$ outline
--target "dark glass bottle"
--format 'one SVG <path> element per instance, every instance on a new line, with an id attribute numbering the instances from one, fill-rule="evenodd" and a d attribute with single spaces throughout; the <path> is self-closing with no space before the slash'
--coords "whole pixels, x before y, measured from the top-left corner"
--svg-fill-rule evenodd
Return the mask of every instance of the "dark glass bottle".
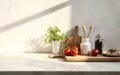
<path id="1" fill-rule="evenodd" d="M 95 38 L 96 38 L 95 43 L 95 49 L 98 49 L 99 50 L 99 54 L 102 54 L 102 46 L 103 44 L 100 34 L 97 34 Z"/>

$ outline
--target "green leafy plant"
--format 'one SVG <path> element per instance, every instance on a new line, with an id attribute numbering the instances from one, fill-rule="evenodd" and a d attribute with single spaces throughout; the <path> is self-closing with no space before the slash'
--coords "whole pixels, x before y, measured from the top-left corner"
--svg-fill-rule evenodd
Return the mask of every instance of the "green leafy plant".
<path id="1" fill-rule="evenodd" d="M 60 29 L 56 26 L 52 27 L 49 27 L 46 34 L 45 35 L 45 39 L 44 39 L 46 43 L 51 44 L 53 40 L 54 41 L 60 41 L 65 40 L 66 36 L 64 33 L 62 33 L 60 35 L 61 30 L 60 32 Z"/>

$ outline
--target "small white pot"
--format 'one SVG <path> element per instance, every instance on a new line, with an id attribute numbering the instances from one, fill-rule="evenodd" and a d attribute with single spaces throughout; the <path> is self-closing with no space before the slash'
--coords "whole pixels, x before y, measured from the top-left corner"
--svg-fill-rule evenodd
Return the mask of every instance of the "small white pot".
<path id="1" fill-rule="evenodd" d="M 90 53 L 91 49 L 91 43 L 89 42 L 89 38 L 82 38 L 82 41 L 80 45 L 81 50 L 81 54 L 86 55 L 88 55 Z"/>
<path id="2" fill-rule="evenodd" d="M 60 50 L 60 42 L 58 41 L 53 41 L 52 44 L 52 50 L 53 54 L 59 54 Z"/>

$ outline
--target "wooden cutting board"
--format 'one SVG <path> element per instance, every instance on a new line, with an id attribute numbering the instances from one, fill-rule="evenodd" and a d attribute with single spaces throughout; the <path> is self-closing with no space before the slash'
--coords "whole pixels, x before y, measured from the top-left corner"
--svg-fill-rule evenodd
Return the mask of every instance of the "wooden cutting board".
<path id="1" fill-rule="evenodd" d="M 52 54 L 47 57 L 54 58 L 63 58 L 66 60 L 64 61 L 71 62 L 120 62 L 120 57 L 114 57 L 100 56 L 102 55 L 96 56 L 89 56 L 85 55 L 71 56 L 66 56 L 62 54 Z"/>
<path id="2" fill-rule="evenodd" d="M 80 49 L 80 44 L 82 41 L 82 37 L 79 35 L 78 30 L 79 32 L 79 28 L 80 27 L 76 26 L 74 28 L 74 34 L 66 39 L 65 44 L 65 45 L 69 45 L 67 46 L 71 47 L 75 45 Z"/>
<path id="3" fill-rule="evenodd" d="M 76 56 L 65 56 L 66 61 L 69 62 L 120 62 L 120 57 L 113 57 L 99 56 L 89 56 L 83 55 L 80 55 Z"/>

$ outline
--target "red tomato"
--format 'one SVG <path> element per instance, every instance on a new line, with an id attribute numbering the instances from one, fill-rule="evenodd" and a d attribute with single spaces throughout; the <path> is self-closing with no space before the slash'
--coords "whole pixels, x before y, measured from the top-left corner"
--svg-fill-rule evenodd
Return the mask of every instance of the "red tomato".
<path id="1" fill-rule="evenodd" d="M 66 55 L 70 55 L 71 50 L 69 49 L 64 49 L 63 54 Z"/>
<path id="2" fill-rule="evenodd" d="M 64 55 L 69 55 L 74 56 L 78 55 L 78 47 L 74 45 L 75 46 L 71 46 L 73 47 L 67 49 L 65 48 L 63 52 Z"/>
<path id="3" fill-rule="evenodd" d="M 74 49 L 72 49 L 70 53 L 71 56 L 75 56 L 78 55 L 78 50 Z"/>
<path id="4" fill-rule="evenodd" d="M 75 46 L 70 47 L 73 49 L 78 50 L 78 47 L 74 45 Z"/>
<path id="5" fill-rule="evenodd" d="M 99 50 L 97 49 L 93 49 L 91 52 L 92 57 L 93 56 L 95 56 L 99 55 Z"/>

